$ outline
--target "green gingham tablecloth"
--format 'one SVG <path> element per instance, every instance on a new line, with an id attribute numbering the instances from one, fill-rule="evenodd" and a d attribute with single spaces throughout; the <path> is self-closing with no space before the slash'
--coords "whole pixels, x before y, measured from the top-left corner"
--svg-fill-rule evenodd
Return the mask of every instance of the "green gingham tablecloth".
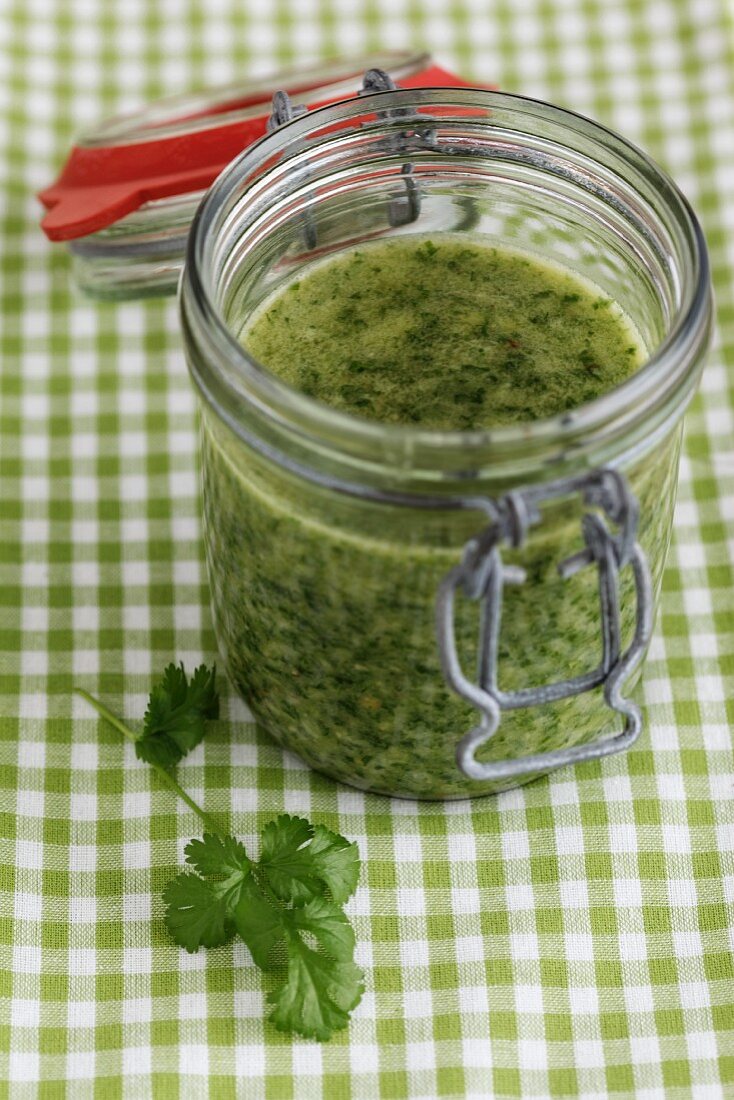
<path id="1" fill-rule="evenodd" d="M 318 1098 L 629 1096 L 656 1098 L 734 1096 L 734 770 L 732 756 L 734 665 L 733 525 L 734 515 L 734 37 L 726 0 L 188 0 L 0 0 L 0 894 L 0 1094 L 11 1097 Z M 69 688 L 81 683 L 132 720 L 141 717 L 152 680 L 169 660 L 213 660 L 215 653 L 202 553 L 194 410 L 173 301 L 92 305 L 70 289 L 67 257 L 40 235 L 34 191 L 51 180 L 75 132 L 103 115 L 168 92 L 266 71 L 279 64 L 381 47 L 427 46 L 445 64 L 477 80 L 568 104 L 621 130 L 670 168 L 699 211 L 710 243 L 718 304 L 718 334 L 700 394 L 690 412 L 673 542 L 659 620 L 644 680 L 647 730 L 629 754 L 568 770 L 501 797 L 438 806 L 366 796 L 319 777 L 255 732 L 241 703 L 226 690 L 221 722 L 180 768 L 186 786 L 252 846 L 262 823 L 283 810 L 310 815 L 357 840 L 365 860 L 361 886 L 350 905 L 368 990 L 348 1029 L 325 1045 L 281 1036 L 264 1019 L 264 986 L 241 943 L 189 956 L 169 941 L 162 922 L 161 890 L 200 825 Z"/>

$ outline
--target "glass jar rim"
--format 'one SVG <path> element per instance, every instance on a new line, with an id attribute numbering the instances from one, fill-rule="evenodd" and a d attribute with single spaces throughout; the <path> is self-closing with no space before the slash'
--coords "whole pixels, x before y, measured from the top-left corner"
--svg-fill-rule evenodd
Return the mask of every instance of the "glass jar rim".
<path id="1" fill-rule="evenodd" d="M 227 166 L 204 197 L 192 223 L 181 282 L 181 305 L 184 318 L 194 316 L 214 359 L 227 363 L 227 370 L 218 370 L 214 389 L 194 366 L 193 378 L 216 413 L 237 432 L 237 418 L 223 408 L 218 395 L 254 402 L 262 413 L 312 439 L 341 439 L 346 444 L 385 448 L 392 454 L 436 456 L 447 450 L 459 450 L 467 461 L 472 453 L 489 452 L 497 459 L 522 450 L 552 447 L 563 453 L 592 445 L 598 433 L 620 435 L 652 405 L 672 404 L 679 416 L 694 393 L 697 378 L 696 363 L 707 342 L 711 316 L 710 273 L 705 239 L 694 211 L 672 178 L 637 146 L 608 127 L 574 111 L 532 97 L 477 88 L 419 88 L 374 93 L 368 97 L 346 99 L 303 115 L 268 133 Z M 447 430 L 384 422 L 339 410 L 306 395 L 272 373 L 240 344 L 217 304 L 212 258 L 216 235 L 228 213 L 227 204 L 248 172 L 263 164 L 275 162 L 284 151 L 315 132 L 366 113 L 366 99 L 379 98 L 379 112 L 418 106 L 475 107 L 516 112 L 578 133 L 597 148 L 607 147 L 651 181 L 673 219 L 685 260 L 679 266 L 680 299 L 664 338 L 636 373 L 599 397 L 553 417 L 473 430 Z"/>

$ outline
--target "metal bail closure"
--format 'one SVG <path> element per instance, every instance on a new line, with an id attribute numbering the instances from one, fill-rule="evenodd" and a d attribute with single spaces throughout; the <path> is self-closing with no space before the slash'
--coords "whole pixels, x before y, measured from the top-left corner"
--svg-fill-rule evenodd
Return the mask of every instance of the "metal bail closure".
<path id="1" fill-rule="evenodd" d="M 439 587 L 436 609 L 438 649 L 444 676 L 450 688 L 480 711 L 480 723 L 462 738 L 455 753 L 458 767 L 468 778 L 484 781 L 506 780 L 616 753 L 631 746 L 642 729 L 640 708 L 622 694 L 623 684 L 640 662 L 651 636 L 653 611 L 652 585 L 648 563 L 636 538 L 639 508 L 626 480 L 618 471 L 603 469 L 584 475 L 510 493 L 500 499 L 476 502 L 489 516 L 489 525 L 465 546 L 462 561 L 449 572 Z M 501 544 L 516 548 L 523 545 L 528 529 L 541 521 L 538 504 L 576 494 L 619 528 L 615 535 L 598 512 L 586 512 L 580 521 L 586 547 L 560 563 L 557 570 L 565 580 L 590 565 L 597 566 L 603 656 L 597 669 L 567 680 L 507 693 L 497 685 L 498 644 L 504 585 L 524 583 L 525 571 L 502 563 Z M 493 737 L 499 727 L 502 711 L 533 707 L 583 693 L 602 685 L 605 704 L 624 718 L 624 728 L 616 735 L 572 747 L 511 759 L 479 763 L 476 752 Z M 482 602 L 477 683 L 465 677 L 458 658 L 454 625 L 454 597 L 459 586 L 468 598 Z M 636 624 L 633 638 L 627 650 L 621 653 L 618 574 L 628 566 L 633 572 L 636 595 Z"/>
<path id="2" fill-rule="evenodd" d="M 412 175 L 413 163 L 405 162 L 400 170 L 405 182 L 405 194 L 395 196 L 389 204 L 388 219 L 390 227 L 397 227 L 416 221 L 420 215 L 421 203 L 419 187 Z M 294 106 L 286 90 L 277 90 L 273 96 L 271 113 L 266 124 L 269 132 L 309 111 L 306 105 Z M 366 71 L 358 95 L 365 96 L 380 92 L 398 90 L 401 86 L 383 69 L 373 68 Z M 391 119 L 407 118 L 425 123 L 430 116 L 421 115 L 410 108 L 393 108 L 376 112 L 376 119 L 368 125 Z M 435 148 L 435 131 L 429 128 L 421 131 L 416 130 L 412 137 L 413 147 Z M 312 215 L 307 210 L 304 215 L 304 239 L 308 249 L 315 249 L 317 242 L 317 235 Z M 403 134 L 396 134 L 387 139 L 387 148 L 392 152 L 407 152 L 412 143 Z"/>
<path id="3" fill-rule="evenodd" d="M 304 104 L 294 105 L 286 90 L 278 90 L 273 94 L 271 112 L 266 125 L 268 133 L 298 117 L 308 112 L 308 107 Z M 303 233 L 305 245 L 308 250 L 315 250 L 317 243 L 317 234 L 313 217 L 310 211 L 306 210 L 303 216 Z"/>
<path id="4" fill-rule="evenodd" d="M 421 201 L 419 188 L 413 176 L 413 163 L 405 162 L 400 171 L 405 180 L 405 196 L 396 196 L 390 203 L 388 214 L 390 227 L 396 227 L 416 221 L 420 215 Z M 377 92 L 398 90 L 399 86 L 388 73 L 380 69 L 374 68 L 366 71 L 359 95 L 364 96 Z M 407 107 L 378 112 L 378 119 L 403 118 L 409 117 L 421 120 L 422 116 Z M 390 139 L 390 148 L 402 153 L 406 144 L 402 134 L 396 134 Z"/>

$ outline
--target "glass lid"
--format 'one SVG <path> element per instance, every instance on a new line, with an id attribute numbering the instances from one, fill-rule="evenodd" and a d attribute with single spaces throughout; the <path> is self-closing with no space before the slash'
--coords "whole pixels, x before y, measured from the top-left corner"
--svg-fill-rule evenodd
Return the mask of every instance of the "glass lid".
<path id="1" fill-rule="evenodd" d="M 380 69 L 402 87 L 464 85 L 468 83 L 434 63 L 428 54 L 405 51 L 384 51 L 279 71 L 260 79 L 165 98 L 131 113 L 113 117 L 79 137 L 56 182 L 38 195 L 47 212 L 40 224 L 50 240 L 65 242 L 72 259 L 72 275 L 82 291 L 97 298 L 131 298 L 174 293 L 176 289 L 191 221 L 206 190 L 231 160 L 267 132 L 273 93 L 286 91 L 296 112 L 351 97 L 359 93 L 366 70 Z"/>

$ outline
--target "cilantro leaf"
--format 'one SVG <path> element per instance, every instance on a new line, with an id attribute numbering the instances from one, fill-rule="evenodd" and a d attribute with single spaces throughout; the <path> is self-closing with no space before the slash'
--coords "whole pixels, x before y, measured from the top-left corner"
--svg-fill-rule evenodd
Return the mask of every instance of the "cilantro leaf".
<path id="1" fill-rule="evenodd" d="M 210 671 L 207 666 L 202 664 L 195 669 L 188 686 L 187 702 L 189 706 L 195 707 L 207 718 L 219 718 L 219 697 L 216 687 L 216 665 Z M 183 665 L 181 669 L 183 673 Z"/>
<path id="2" fill-rule="evenodd" d="M 333 1032 L 347 1026 L 350 1011 L 358 1004 L 364 990 L 363 973 L 353 962 L 334 961 L 310 948 L 301 937 L 291 936 L 287 943 L 288 962 L 287 979 L 268 997 L 274 1008 L 271 1019 L 278 1030 L 298 1033 L 304 1036 L 324 1040 L 329 1039 Z"/>
<path id="3" fill-rule="evenodd" d="M 179 875 L 163 892 L 166 904 L 165 923 L 177 943 L 193 953 L 200 946 L 216 946 L 227 941 L 233 933 L 233 911 L 250 879 L 252 865 L 242 844 L 230 836 L 222 837 L 205 833 L 202 840 L 192 840 L 185 849 L 186 861 L 200 873 Z M 207 880 L 202 876 L 218 876 L 216 881 Z"/>
<path id="4" fill-rule="evenodd" d="M 210 947 L 220 946 L 228 941 L 234 932 L 227 898 L 216 892 L 215 884 L 206 881 L 194 874 L 180 874 L 166 886 L 163 896 L 166 906 L 165 923 L 175 941 L 191 953 L 196 952 L 201 946 Z"/>
<path id="5" fill-rule="evenodd" d="M 232 874 L 240 871 L 249 870 L 250 862 L 244 845 L 231 836 L 223 836 L 205 833 L 202 840 L 192 839 L 185 849 L 186 862 L 197 870 L 200 875 Z"/>
<path id="6" fill-rule="evenodd" d="M 191 840 L 185 849 L 186 862 L 197 869 L 200 876 L 217 876 L 216 882 L 207 882 L 214 896 L 223 900 L 230 914 L 238 902 L 242 889 L 250 881 L 253 865 L 243 845 L 233 837 L 205 833 L 202 840 Z"/>
<path id="7" fill-rule="evenodd" d="M 266 876 L 269 885 L 278 898 L 296 903 L 307 901 L 321 893 L 320 882 L 314 871 L 311 856 L 307 846 L 313 837 L 313 827 L 307 820 L 281 814 L 277 819 L 268 823 L 263 829 L 261 843 L 261 854 L 259 864 Z"/>
<path id="8" fill-rule="evenodd" d="M 273 962 L 271 953 L 274 946 L 285 938 L 286 930 L 284 919 L 284 910 L 273 906 L 257 887 L 252 884 L 241 894 L 234 912 L 234 921 L 238 932 L 248 948 L 257 966 L 264 970 L 271 969 Z"/>
<path id="9" fill-rule="evenodd" d="M 263 831 L 260 864 L 272 890 L 282 900 L 300 904 L 322 895 L 326 887 L 336 902 L 344 903 L 355 890 L 359 873 L 359 857 L 357 847 L 321 825 L 314 827 L 305 819 L 282 815 L 266 825 Z"/>
<path id="10" fill-rule="evenodd" d="M 275 946 L 285 943 L 287 958 L 287 977 L 269 997 L 274 1008 L 271 1018 L 276 1028 L 323 1040 L 348 1023 L 349 1013 L 361 999 L 364 986 L 364 974 L 353 962 L 355 934 L 340 904 L 354 891 L 360 869 L 356 846 L 322 826 L 313 826 L 304 819 L 282 815 L 263 829 L 260 861 L 257 866 L 257 878 L 264 880 L 260 899 L 244 893 L 234 917 L 237 929 L 252 953 L 254 961 L 263 968 L 271 968 Z"/>
<path id="11" fill-rule="evenodd" d="M 356 888 L 360 871 L 359 851 L 356 844 L 335 833 L 320 824 L 314 827 L 314 836 L 309 848 L 313 863 L 320 878 L 325 884 L 335 902 L 342 904 L 353 894 Z"/>
<path id="12" fill-rule="evenodd" d="M 268 998 L 275 1007 L 271 1019 L 279 1030 L 296 1032 L 304 1036 L 325 1040 L 348 1023 L 349 1013 L 359 1001 L 364 989 L 364 974 L 353 962 L 355 936 L 347 918 L 338 905 L 323 897 L 313 899 L 304 906 L 287 909 L 275 909 L 262 894 L 258 898 L 254 892 L 242 895 L 235 914 L 237 929 L 250 950 L 256 964 L 265 970 L 273 967 L 272 952 L 276 944 L 285 943 L 287 962 L 287 975 Z M 307 941 L 304 932 L 317 942 L 318 951 Z"/>
<path id="13" fill-rule="evenodd" d="M 285 954 L 287 973 L 270 998 L 274 1006 L 272 1018 L 276 1027 L 323 1040 L 348 1022 L 349 1011 L 359 1002 L 363 989 L 363 975 L 353 962 L 355 934 L 339 903 L 354 889 L 359 869 L 356 846 L 322 826 L 314 826 L 304 819 L 283 815 L 263 828 L 261 861 L 252 863 L 243 845 L 233 837 L 208 833 L 185 846 L 186 861 L 197 873 L 180 874 L 165 890 L 166 924 L 177 943 L 191 951 L 224 943 L 236 929 L 258 967 L 264 970 L 278 969 Z"/>
<path id="14" fill-rule="evenodd" d="M 335 960 L 344 962 L 352 960 L 355 946 L 354 932 L 345 914 L 339 906 L 322 896 L 313 900 L 303 907 L 292 910 L 290 917 L 291 927 L 296 930 L 311 933 L 324 950 Z"/>
<path id="15" fill-rule="evenodd" d="M 183 666 L 170 665 L 166 669 L 160 682 L 151 691 L 145 716 L 143 733 L 135 743 L 136 753 L 139 758 L 153 764 L 167 768 L 175 766 L 185 754 L 195 747 L 203 738 L 205 720 L 219 717 L 219 698 L 216 688 L 216 669 L 202 665 L 196 668 L 189 682 Z"/>

